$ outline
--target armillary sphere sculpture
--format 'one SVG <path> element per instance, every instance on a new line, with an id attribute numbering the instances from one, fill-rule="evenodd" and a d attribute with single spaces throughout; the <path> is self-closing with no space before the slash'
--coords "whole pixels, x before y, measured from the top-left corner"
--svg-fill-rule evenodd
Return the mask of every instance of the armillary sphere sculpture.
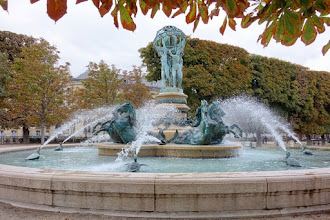
<path id="1" fill-rule="evenodd" d="M 161 57 L 161 69 L 162 87 L 161 92 L 182 92 L 182 69 L 183 61 L 182 57 L 184 52 L 184 48 L 186 43 L 186 37 L 184 33 L 179 29 L 173 26 L 165 26 L 157 32 L 157 34 L 154 40 L 153 44 L 157 51 L 159 56 Z"/>

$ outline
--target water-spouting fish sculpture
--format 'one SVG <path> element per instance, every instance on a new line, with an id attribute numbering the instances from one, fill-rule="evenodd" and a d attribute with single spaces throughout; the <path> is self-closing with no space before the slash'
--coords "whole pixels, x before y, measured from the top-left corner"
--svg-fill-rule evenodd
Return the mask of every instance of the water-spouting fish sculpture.
<path id="1" fill-rule="evenodd" d="M 61 144 L 56 148 L 55 149 L 54 151 L 62 151 L 63 149 L 63 143 L 59 143 Z"/>
<path id="2" fill-rule="evenodd" d="M 289 159 L 290 155 L 290 153 L 288 150 L 286 153 L 286 161 L 285 159 L 286 164 L 292 166 L 301 167 L 301 165 L 296 159 L 290 158 Z"/>
<path id="3" fill-rule="evenodd" d="M 36 152 L 37 153 L 34 153 L 28 156 L 25 160 L 35 160 L 40 158 L 40 148 L 38 148 Z"/>
<path id="4" fill-rule="evenodd" d="M 137 156 L 134 156 L 134 162 L 132 163 L 125 164 L 127 165 L 126 170 L 130 172 L 136 172 L 140 170 L 141 166 L 149 166 L 145 164 L 139 164 L 137 161 Z"/>
<path id="5" fill-rule="evenodd" d="M 303 152 L 303 154 L 309 155 L 313 155 L 313 152 L 305 148 L 307 147 L 304 145 L 303 146 L 301 152 Z"/>
<path id="6" fill-rule="evenodd" d="M 166 137 L 164 133 L 164 130 L 168 129 L 166 128 L 163 129 L 159 128 L 158 127 L 159 131 L 159 132 L 157 136 L 156 137 L 161 141 L 157 144 L 162 145 L 166 145 Z"/>

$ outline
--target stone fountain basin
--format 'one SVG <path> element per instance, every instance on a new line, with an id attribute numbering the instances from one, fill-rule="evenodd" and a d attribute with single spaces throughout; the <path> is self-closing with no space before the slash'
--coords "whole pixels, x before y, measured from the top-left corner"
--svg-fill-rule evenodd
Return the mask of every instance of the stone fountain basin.
<path id="1" fill-rule="evenodd" d="M 330 211 L 330 168 L 302 170 L 254 172 L 216 173 L 120 173 L 53 170 L 19 167 L 0 164 L 0 201 L 31 208 L 52 210 L 57 211 L 94 212 L 120 217 L 171 218 L 209 218 L 259 216 L 277 216 L 296 213 Z M 0 153 L 13 151 L 13 149 L 2 149 Z"/>
<path id="2" fill-rule="evenodd" d="M 201 145 L 169 144 L 163 145 L 153 144 L 143 145 L 139 152 L 139 157 L 169 157 L 192 158 L 225 158 L 236 157 L 241 154 L 242 145 L 239 143 L 233 143 L 229 144 L 209 145 Z M 99 155 L 116 156 L 119 151 L 126 146 L 122 144 L 102 144 L 98 143 L 93 145 L 99 149 Z"/>

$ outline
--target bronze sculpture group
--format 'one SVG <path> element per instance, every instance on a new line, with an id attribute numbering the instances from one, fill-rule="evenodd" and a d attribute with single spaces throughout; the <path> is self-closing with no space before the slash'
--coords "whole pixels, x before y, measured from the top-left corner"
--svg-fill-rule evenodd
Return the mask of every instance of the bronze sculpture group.
<path id="1" fill-rule="evenodd" d="M 186 43 L 186 37 L 182 31 L 173 26 L 167 26 L 157 32 L 154 42 L 154 46 L 158 53 L 158 54 L 161 59 L 161 65 L 162 91 L 170 91 L 174 88 L 178 89 L 178 91 L 182 91 L 182 71 L 183 61 L 182 57 L 184 48 Z"/>
<path id="2" fill-rule="evenodd" d="M 201 105 L 196 111 L 194 119 L 186 118 L 182 118 L 160 119 L 158 125 L 163 124 L 165 128 L 159 130 L 158 134 L 151 132 L 148 133 L 159 139 L 161 144 L 166 144 L 166 138 L 164 132 L 168 127 L 168 123 L 173 123 L 180 126 L 191 126 L 191 129 L 179 135 L 177 130 L 175 135 L 169 142 L 177 144 L 204 145 L 217 144 L 222 144 L 225 134 L 233 133 L 235 138 L 242 137 L 242 130 L 235 124 L 228 126 L 223 122 L 222 118 L 225 114 L 222 110 L 219 105 L 214 102 L 209 105 L 206 100 L 202 100 Z M 172 26 L 166 26 L 157 32 L 154 42 L 154 46 L 161 60 L 161 70 L 162 88 L 159 92 L 170 92 L 183 93 L 182 86 L 182 79 L 183 53 L 186 42 L 186 35 L 179 29 Z M 115 143 L 127 144 L 137 139 L 136 122 L 136 116 L 134 108 L 130 103 L 127 102 L 117 107 L 114 111 L 112 119 L 102 123 L 98 123 L 93 129 L 94 136 L 102 131 L 107 132 Z M 127 164 L 127 170 L 131 172 L 139 171 L 141 165 L 137 161 L 137 156 L 135 155 L 133 163 Z"/>
<path id="3" fill-rule="evenodd" d="M 179 120 L 175 118 L 171 121 L 182 121 L 181 126 L 190 126 L 193 128 L 180 135 L 177 133 L 170 141 L 177 144 L 206 145 L 222 143 L 223 139 L 226 134 L 233 133 L 235 138 L 238 138 L 242 136 L 242 130 L 235 124 L 228 126 L 223 122 L 222 118 L 225 114 L 217 103 L 208 104 L 206 100 L 201 100 L 201 106 L 196 110 L 195 117 L 192 121 L 188 118 L 183 120 Z M 162 88 L 161 92 L 182 92 L 182 78 L 183 52 L 186 42 L 186 36 L 181 30 L 173 26 L 166 26 L 158 31 L 153 44 L 161 58 L 162 69 L 161 67 Z M 112 119 L 103 123 L 99 123 L 93 128 L 93 132 L 96 136 L 99 132 L 104 131 L 108 133 L 114 142 L 126 144 L 135 140 L 137 133 L 135 130 L 136 118 L 135 111 L 133 107 L 130 103 L 126 102 L 126 103 L 117 107 L 113 114 Z M 161 129 L 158 134 L 153 134 L 156 138 L 161 138 L 164 144 L 164 129 Z M 169 126 L 165 125 L 165 129 Z M 98 125 L 101 128 L 97 129 Z"/>
<path id="4" fill-rule="evenodd" d="M 235 124 L 228 126 L 223 122 L 222 118 L 225 114 L 220 107 L 220 106 L 215 103 L 208 104 L 206 100 L 202 100 L 201 105 L 196 111 L 195 116 L 193 120 L 187 121 L 187 125 L 190 125 L 194 129 L 184 132 L 181 136 L 177 133 L 175 137 L 169 141 L 178 144 L 204 145 L 217 144 L 221 144 L 225 135 L 233 132 L 235 138 L 242 137 L 242 130 Z M 93 129 L 94 136 L 103 131 L 107 132 L 114 142 L 117 143 L 127 144 L 135 140 L 137 133 L 134 126 L 136 123 L 135 111 L 132 105 L 129 102 L 119 105 L 113 113 L 112 119 L 102 123 L 98 123 Z M 159 134 L 154 134 L 154 136 L 160 138 L 164 130 L 161 128 Z"/>

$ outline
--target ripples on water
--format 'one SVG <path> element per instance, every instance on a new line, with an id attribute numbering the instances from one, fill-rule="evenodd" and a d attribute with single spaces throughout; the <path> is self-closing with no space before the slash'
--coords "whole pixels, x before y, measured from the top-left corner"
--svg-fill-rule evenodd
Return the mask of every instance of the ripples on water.
<path id="1" fill-rule="evenodd" d="M 330 151 L 313 151 L 314 155 L 305 155 L 298 150 L 290 150 L 292 158 L 297 159 L 302 165 L 302 167 L 295 167 L 287 166 L 284 161 L 285 156 L 285 152 L 279 148 L 260 148 L 256 149 L 244 148 L 241 156 L 236 158 L 208 159 L 167 158 L 159 157 L 139 157 L 137 162 L 146 164 L 150 167 L 141 167 L 141 172 L 152 173 L 175 173 L 218 172 L 274 171 L 281 170 L 303 169 L 322 168 L 330 167 Z M 9 165 L 18 166 L 47 169 L 93 171 L 118 172 L 125 172 L 126 167 L 125 164 L 133 161 L 133 159 L 129 158 L 121 162 L 115 162 L 117 157 L 113 156 L 102 156 L 98 155 L 98 149 L 94 147 L 72 147 L 66 148 L 62 151 L 54 151 L 54 149 L 42 149 L 41 153 L 42 157 L 38 160 L 32 161 L 25 161 L 26 157 L 36 151 L 34 150 L 0 154 L 0 163 Z"/>

